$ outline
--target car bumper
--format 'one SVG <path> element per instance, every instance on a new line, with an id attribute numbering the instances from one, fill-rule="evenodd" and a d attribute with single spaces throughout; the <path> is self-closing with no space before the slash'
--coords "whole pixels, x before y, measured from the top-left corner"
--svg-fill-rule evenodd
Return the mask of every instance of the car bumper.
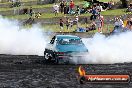
<path id="1" fill-rule="evenodd" d="M 64 55 L 57 56 L 57 58 L 58 58 L 60 62 L 65 63 L 78 63 L 78 61 L 83 60 L 85 58 L 87 58 L 88 52 L 84 53 L 75 53 Z"/>

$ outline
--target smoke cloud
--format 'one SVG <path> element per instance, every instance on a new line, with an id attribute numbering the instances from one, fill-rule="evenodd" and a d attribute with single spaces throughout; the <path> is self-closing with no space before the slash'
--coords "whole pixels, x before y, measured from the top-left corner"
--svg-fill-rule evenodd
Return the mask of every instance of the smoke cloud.
<path id="1" fill-rule="evenodd" d="M 0 54 L 4 54 L 23 55 L 38 55 L 42 56 L 45 48 L 46 43 L 50 40 L 49 37 L 50 36 L 44 35 L 44 33 L 40 30 L 42 30 L 40 26 L 39 25 L 35 25 L 31 28 L 30 29 L 22 28 L 19 26 L 19 22 L 13 20 L 13 21 L 8 19 L 2 18 L 0 15 Z M 114 35 L 107 37 L 106 37 L 103 35 L 98 33 L 93 36 L 93 38 L 83 38 L 83 42 L 84 42 L 89 51 L 89 54 L 84 58 L 77 61 L 77 58 L 73 58 L 75 63 L 80 63 L 85 64 L 92 63 L 97 64 L 101 63 L 106 64 L 113 63 L 117 63 L 132 62 L 132 32 L 126 32 L 118 35 Z"/>
<path id="2" fill-rule="evenodd" d="M 106 37 L 103 35 L 98 33 L 93 36 L 95 37 L 88 39 L 89 38 L 83 39 L 83 40 L 85 44 L 89 50 L 89 53 L 87 57 L 83 59 L 83 62 L 81 63 L 101 63 L 106 64 L 117 63 L 132 62 L 132 52 L 131 54 L 132 50 L 132 32 L 124 32 L 126 33 L 122 33 L 118 35 L 114 35 L 107 37 Z"/>
<path id="3" fill-rule="evenodd" d="M 30 29 L 22 28 L 19 26 L 19 22 L 12 20 L 14 21 L 4 18 L 3 19 L 1 15 L 0 17 L 0 54 L 5 54 L 22 55 L 43 55 L 44 47 L 45 49 L 46 39 L 47 39 L 46 36 L 45 37 L 42 31 L 41 32 L 41 27 L 39 25 L 35 25 L 31 28 Z"/>

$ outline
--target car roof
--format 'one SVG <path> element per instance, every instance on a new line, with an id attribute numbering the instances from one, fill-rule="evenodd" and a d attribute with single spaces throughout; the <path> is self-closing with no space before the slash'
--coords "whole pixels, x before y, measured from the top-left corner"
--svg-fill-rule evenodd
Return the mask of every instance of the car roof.
<path id="1" fill-rule="evenodd" d="M 56 38 L 69 38 L 80 39 L 80 37 L 73 35 L 56 35 Z"/>

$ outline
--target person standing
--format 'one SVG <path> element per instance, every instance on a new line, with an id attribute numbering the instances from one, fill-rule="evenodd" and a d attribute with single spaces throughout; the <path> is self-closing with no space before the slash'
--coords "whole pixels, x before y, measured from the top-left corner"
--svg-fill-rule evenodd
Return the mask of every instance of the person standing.
<path id="1" fill-rule="evenodd" d="M 77 15 L 75 19 L 75 21 L 78 28 L 79 26 L 79 22 L 78 24 L 79 19 Z"/>
<path id="2" fill-rule="evenodd" d="M 98 32 L 101 33 L 102 33 L 101 26 L 101 21 L 99 15 L 95 21 L 97 29 L 98 27 Z"/>
<path id="3" fill-rule="evenodd" d="M 73 26 L 73 22 L 72 19 L 69 19 L 69 25 L 72 29 Z"/>
<path id="4" fill-rule="evenodd" d="M 124 27 L 123 22 L 121 18 L 119 18 L 119 27 L 122 29 Z"/>
<path id="5" fill-rule="evenodd" d="M 71 0 L 70 3 L 70 8 L 69 13 L 71 14 L 73 12 L 74 4 L 73 0 Z"/>
<path id="6" fill-rule="evenodd" d="M 90 16 L 90 20 L 95 20 L 97 15 L 97 11 L 95 7 L 93 7 L 91 11 L 92 15 Z"/>
<path id="7" fill-rule="evenodd" d="M 75 15 L 76 13 L 76 15 L 80 15 L 80 9 L 78 5 L 77 7 Z"/>
<path id="8" fill-rule="evenodd" d="M 114 29 L 115 31 L 115 29 L 119 29 L 119 18 L 115 18 Z"/>
<path id="9" fill-rule="evenodd" d="M 64 5 L 65 7 L 64 2 L 63 0 L 60 4 L 60 10 L 62 14 L 64 11 Z"/>
<path id="10" fill-rule="evenodd" d="M 64 24 L 62 19 L 60 19 L 60 29 L 63 30 L 63 26 Z"/>
<path id="11" fill-rule="evenodd" d="M 29 14 L 32 18 L 33 12 L 33 10 L 31 6 L 29 10 Z"/>
<path id="12" fill-rule="evenodd" d="M 69 19 L 67 17 L 66 22 L 67 31 L 69 28 Z"/>
<path id="13" fill-rule="evenodd" d="M 69 5 L 68 7 L 67 3 L 65 3 L 64 10 L 64 15 L 69 13 Z"/>
<path id="14" fill-rule="evenodd" d="M 53 11 L 54 9 L 55 16 L 57 16 L 59 12 L 59 5 L 57 5 L 56 2 L 53 6 Z"/>
<path id="15" fill-rule="evenodd" d="M 104 17 L 100 14 L 99 13 L 99 18 L 101 22 L 101 29 L 100 29 L 102 33 L 103 31 L 104 21 Z"/>
<path id="16" fill-rule="evenodd" d="M 65 4 L 64 9 L 64 15 L 67 14 L 67 6 Z"/>

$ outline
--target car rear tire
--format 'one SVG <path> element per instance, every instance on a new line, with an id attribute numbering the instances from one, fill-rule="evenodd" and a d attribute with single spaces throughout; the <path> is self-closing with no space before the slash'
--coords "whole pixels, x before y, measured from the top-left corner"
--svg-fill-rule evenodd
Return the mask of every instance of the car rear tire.
<path id="1" fill-rule="evenodd" d="M 51 62 L 52 57 L 49 53 L 45 52 L 44 53 L 44 60 L 49 63 L 50 62 Z"/>

